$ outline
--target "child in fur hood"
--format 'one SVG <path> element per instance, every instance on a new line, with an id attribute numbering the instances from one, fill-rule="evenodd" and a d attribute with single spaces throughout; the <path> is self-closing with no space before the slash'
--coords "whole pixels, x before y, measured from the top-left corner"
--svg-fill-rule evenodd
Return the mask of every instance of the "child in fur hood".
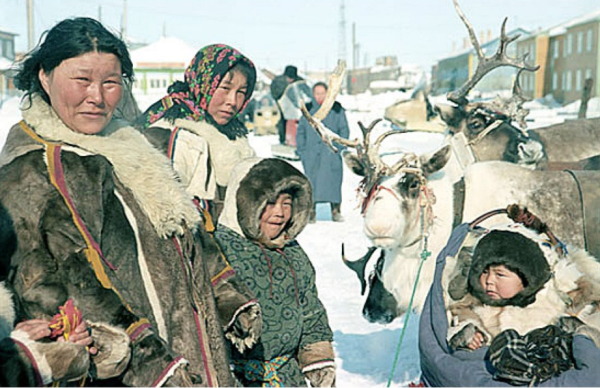
<path id="1" fill-rule="evenodd" d="M 449 294 L 456 301 L 448 306 L 452 317 L 448 334 L 449 345 L 455 349 L 462 348 L 474 350 L 491 343 L 488 357 L 496 370 L 495 377 L 516 384 L 537 383 L 573 367 L 571 344 L 573 333 L 586 334 L 600 345 L 600 315 L 597 304 L 600 299 L 598 282 L 600 275 L 600 264 L 584 251 L 574 250 L 572 254 L 562 257 L 539 235 L 519 224 L 510 224 L 487 232 L 471 247 L 466 246 L 460 251 L 458 269 L 463 275 L 468 267 L 468 276 L 452 276 L 449 285 Z"/>
<path id="2" fill-rule="evenodd" d="M 249 158 L 239 163 L 232 171 L 225 200 L 223 212 L 220 217 L 215 236 L 225 255 L 239 277 L 243 279 L 258 299 L 263 316 L 262 336 L 256 345 L 242 354 L 237 346 L 231 348 L 235 374 L 244 386 L 306 386 L 305 378 L 309 380 L 312 386 L 333 386 L 335 382 L 335 370 L 334 353 L 332 345 L 333 337 L 325 309 L 318 296 L 315 281 L 315 271 L 307 255 L 295 239 L 307 224 L 312 207 L 311 187 L 307 178 L 287 162 L 277 159 Z"/>

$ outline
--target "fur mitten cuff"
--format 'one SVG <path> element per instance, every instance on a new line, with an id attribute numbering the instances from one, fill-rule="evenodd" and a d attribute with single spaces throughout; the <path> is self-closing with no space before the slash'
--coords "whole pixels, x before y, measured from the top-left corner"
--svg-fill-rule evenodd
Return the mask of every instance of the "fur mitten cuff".
<path id="1" fill-rule="evenodd" d="M 298 354 L 298 358 L 300 367 L 305 376 L 310 382 L 313 387 L 324 387 L 335 386 L 335 356 L 331 342 L 327 341 L 322 341 L 307 345 L 301 348 Z"/>
<path id="2" fill-rule="evenodd" d="M 123 373 L 129 362 L 131 357 L 131 350 L 130 339 L 127 333 L 121 329 L 107 324 L 88 322 L 91 331 L 91 335 L 94 341 L 93 346 L 98 349 L 98 353 L 92 357 L 92 362 L 91 375 L 96 379 L 105 379 L 117 376 Z"/>
<path id="3" fill-rule="evenodd" d="M 245 350 L 253 347 L 258 341 L 262 333 L 262 316 L 260 307 L 257 303 L 253 302 L 244 306 L 243 306 L 235 313 L 231 323 L 227 327 L 225 331 L 225 336 L 236 348 L 240 353 L 244 353 Z"/>
<path id="4" fill-rule="evenodd" d="M 62 380 L 71 381 L 79 380 L 87 375 L 90 364 L 90 358 L 87 350 L 85 346 L 67 342 L 43 342 L 31 340 L 26 332 L 22 330 L 16 330 L 11 333 L 11 339 L 18 344 L 21 349 L 23 358 L 28 358 L 31 363 L 45 385 L 54 381 L 58 381 Z"/>

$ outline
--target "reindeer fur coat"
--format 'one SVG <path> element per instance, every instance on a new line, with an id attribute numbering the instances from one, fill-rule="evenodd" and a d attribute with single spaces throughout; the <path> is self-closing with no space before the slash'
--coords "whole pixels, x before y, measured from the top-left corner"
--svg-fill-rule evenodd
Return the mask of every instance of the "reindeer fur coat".
<path id="1" fill-rule="evenodd" d="M 98 135 L 86 135 L 73 132 L 61 121 L 52 108 L 35 95 L 30 103 L 24 102 L 23 121 L 12 128 L 0 157 L 0 200 L 14 228 L 14 254 L 0 253 L 1 272 L 20 303 L 17 319 L 51 318 L 68 298 L 72 298 L 87 320 L 107 323 L 127 330 L 131 341 L 131 362 L 117 384 L 144 386 L 162 384 L 185 363 L 196 384 L 233 386 L 221 327 L 250 298 L 237 292 L 231 279 L 232 269 L 213 252 L 205 252 L 197 237 L 205 233 L 196 210 L 171 168 L 168 160 L 134 129 L 115 120 Z M 220 300 L 220 322 L 211 281 Z M 91 250 L 100 253 L 90 265 Z M 68 194 L 62 194 L 57 187 L 63 187 Z"/>

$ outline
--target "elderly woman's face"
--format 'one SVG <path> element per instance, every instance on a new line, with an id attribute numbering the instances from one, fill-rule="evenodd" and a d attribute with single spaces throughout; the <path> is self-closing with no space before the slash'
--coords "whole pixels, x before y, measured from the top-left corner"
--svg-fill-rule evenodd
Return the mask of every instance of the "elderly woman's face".
<path id="1" fill-rule="evenodd" d="M 218 125 L 226 125 L 240 110 L 243 106 L 248 90 L 247 80 L 245 75 L 238 71 L 230 71 L 224 76 L 212 97 L 208 107 L 208 112 Z"/>
<path id="2" fill-rule="evenodd" d="M 75 132 L 87 134 L 96 134 L 100 132 L 107 126 L 122 95 L 123 84 L 120 60 L 114 54 L 94 52 L 89 52 L 76 57 L 67 59 L 49 73 L 40 70 L 39 76 L 42 86 L 48 95 L 53 108 L 65 124 Z"/>

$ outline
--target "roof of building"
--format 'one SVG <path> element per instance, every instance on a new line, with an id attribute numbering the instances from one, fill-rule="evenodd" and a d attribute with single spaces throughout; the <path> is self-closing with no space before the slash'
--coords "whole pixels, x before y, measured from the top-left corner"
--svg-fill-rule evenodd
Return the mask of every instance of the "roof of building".
<path id="1" fill-rule="evenodd" d="M 186 68 L 191 60 L 196 55 L 197 50 L 179 38 L 173 37 L 161 37 L 159 40 L 146 46 L 142 47 L 131 52 L 131 57 L 135 68 L 146 67 L 158 67 L 181 68 Z"/>
<path id="2" fill-rule="evenodd" d="M 495 51 L 497 47 L 500 39 L 500 37 L 498 36 L 484 43 L 479 43 L 484 53 L 489 55 L 488 49 L 493 48 Z M 438 62 L 454 58 L 465 55 L 470 53 L 474 53 L 474 49 L 472 45 L 467 48 L 458 51 L 438 60 Z M 521 38 L 528 36 L 532 33 L 531 32 L 522 28 L 516 28 L 506 33 L 507 36 L 510 37 L 520 34 Z"/>
<path id="3" fill-rule="evenodd" d="M 590 22 L 596 20 L 600 20 L 600 7 L 599 9 L 591 12 L 572 19 L 566 22 L 560 24 L 556 26 L 552 27 L 547 30 L 549 36 L 555 36 L 560 35 L 565 33 L 568 29 L 578 25 Z"/>

